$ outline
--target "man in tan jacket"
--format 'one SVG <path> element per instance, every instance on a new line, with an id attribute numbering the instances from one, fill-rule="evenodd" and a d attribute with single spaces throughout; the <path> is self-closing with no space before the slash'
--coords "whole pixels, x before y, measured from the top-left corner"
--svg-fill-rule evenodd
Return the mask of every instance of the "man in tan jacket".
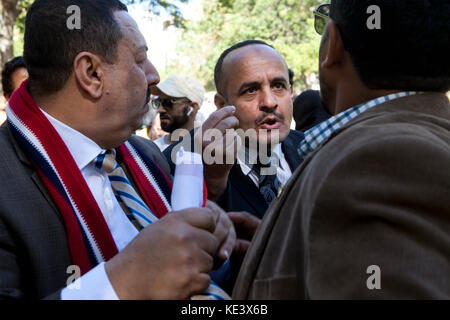
<path id="1" fill-rule="evenodd" d="M 450 33 L 450 5 L 448 1 L 354 0 L 332 0 L 330 5 L 322 5 L 315 12 L 315 28 L 323 36 L 319 56 L 321 95 L 323 102 L 334 116 L 305 133 L 305 139 L 299 146 L 299 151 L 305 158 L 304 163 L 296 170 L 281 197 L 271 205 L 254 238 L 239 275 L 233 294 L 236 299 L 403 299 L 411 298 L 450 299 L 450 105 L 445 93 L 450 89 L 449 38 L 443 35 Z"/>

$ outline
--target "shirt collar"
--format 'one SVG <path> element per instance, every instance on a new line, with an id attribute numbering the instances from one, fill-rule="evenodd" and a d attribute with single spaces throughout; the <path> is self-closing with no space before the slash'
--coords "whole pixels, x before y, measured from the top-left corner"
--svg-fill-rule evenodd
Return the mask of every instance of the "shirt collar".
<path id="1" fill-rule="evenodd" d="M 85 167 L 101 153 L 103 153 L 106 151 L 99 146 L 92 140 L 79 132 L 75 130 L 58 120 L 54 118 L 50 115 L 41 109 L 43 113 L 47 118 L 61 137 L 75 161 L 79 169 L 81 170 Z"/>
<path id="2" fill-rule="evenodd" d="M 244 147 L 239 150 L 237 157 L 237 161 L 243 173 L 247 176 L 251 171 L 253 167 L 253 164 L 255 164 L 257 159 L 257 153 L 255 152 L 250 152 L 248 148 Z M 274 156 L 281 160 L 284 156 L 281 146 L 281 143 L 280 143 L 276 145 L 272 151 L 272 157 Z M 248 163 L 244 160 L 248 157 Z"/>
<path id="3" fill-rule="evenodd" d="M 422 92 L 410 91 L 412 92 L 404 92 L 396 93 L 374 99 L 344 111 L 322 122 L 309 130 L 305 132 L 305 136 L 298 148 L 298 154 L 304 158 L 314 151 L 324 142 L 330 137 L 332 133 L 341 128 L 349 122 L 364 112 L 383 103 L 407 96 L 419 94 Z"/>

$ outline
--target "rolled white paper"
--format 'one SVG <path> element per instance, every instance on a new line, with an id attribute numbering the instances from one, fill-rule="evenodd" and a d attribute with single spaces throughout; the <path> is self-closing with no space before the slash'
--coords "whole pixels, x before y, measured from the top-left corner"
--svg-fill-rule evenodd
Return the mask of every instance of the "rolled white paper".
<path id="1" fill-rule="evenodd" d="M 190 208 L 200 208 L 203 203 L 203 165 L 201 155 L 197 153 L 186 152 L 182 146 L 176 156 L 176 166 L 173 186 L 171 198 L 172 209 L 176 211 Z"/>

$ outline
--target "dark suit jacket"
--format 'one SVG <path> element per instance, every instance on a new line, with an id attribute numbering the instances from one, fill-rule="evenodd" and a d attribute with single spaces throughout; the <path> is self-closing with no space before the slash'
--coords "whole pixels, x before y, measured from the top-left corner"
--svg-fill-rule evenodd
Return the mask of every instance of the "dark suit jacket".
<path id="1" fill-rule="evenodd" d="M 235 164 L 231 169 L 226 190 L 222 196 L 218 199 L 217 203 L 226 211 L 246 211 L 260 218 L 262 218 L 268 207 L 264 199 L 258 189 L 250 178 L 244 175 L 239 164 Z M 298 147 L 304 136 L 301 132 L 291 130 L 289 134 L 282 144 L 282 150 L 292 172 L 294 172 L 301 163 L 303 159 L 299 155 L 297 151 Z"/>
<path id="2" fill-rule="evenodd" d="M 235 299 L 334 299 L 415 298 L 450 299 L 450 107 L 448 98 L 443 94 L 428 93 L 394 100 L 366 111 L 339 130 L 306 159 L 293 175 L 281 197 L 272 204 L 255 236 L 244 261 L 233 294 Z M 373 265 L 379 266 L 381 290 L 370 290 L 367 285 L 378 275 L 369 269 Z"/>
<path id="3" fill-rule="evenodd" d="M 0 291 L 0 299 L 15 299 L 19 298 L 36 299 L 46 298 L 53 299 L 60 299 L 60 289 L 66 286 L 67 279 L 71 274 L 66 273 L 67 267 L 72 264 L 63 218 L 58 211 L 38 175 L 20 148 L 12 138 L 6 123 L 0 127 Z M 170 178 L 170 173 L 168 164 L 156 145 L 142 138 L 134 137 L 131 139 L 154 160 Z"/>
<path id="4" fill-rule="evenodd" d="M 252 180 L 243 174 L 238 164 L 235 164 L 231 169 L 226 189 L 217 202 L 225 211 L 246 211 L 260 218 L 263 216 L 268 207 L 258 189 L 252 181 Z M 303 159 L 298 154 L 297 149 L 304 136 L 302 132 L 291 130 L 289 134 L 283 142 L 282 147 L 283 152 L 292 172 L 300 165 Z M 172 158 L 173 149 L 179 144 L 175 143 L 165 149 L 163 153 L 168 161 L 173 175 L 175 170 L 175 165 L 171 158 Z M 193 131 L 190 132 L 191 144 L 191 148 L 193 148 Z"/>
<path id="5" fill-rule="evenodd" d="M 223 208 L 226 212 L 235 211 L 245 211 L 258 217 L 259 219 L 263 217 L 268 207 L 260 192 L 251 179 L 243 174 L 239 164 L 235 164 L 231 169 L 226 189 L 221 197 L 218 199 L 217 204 Z M 282 143 L 282 149 L 285 157 L 293 173 L 303 160 L 299 155 L 297 151 L 298 147 L 304 136 L 302 132 L 291 130 L 289 134 Z M 234 285 L 238 273 L 243 259 L 232 254 L 229 272 L 225 281 L 220 283 L 221 287 L 230 294 Z M 178 143 L 174 143 L 163 151 L 170 165 L 172 176 L 175 170 L 175 165 L 172 160 L 172 156 L 173 150 Z M 191 151 L 193 151 L 194 142 L 193 141 L 193 131 L 190 132 L 191 144 Z"/>

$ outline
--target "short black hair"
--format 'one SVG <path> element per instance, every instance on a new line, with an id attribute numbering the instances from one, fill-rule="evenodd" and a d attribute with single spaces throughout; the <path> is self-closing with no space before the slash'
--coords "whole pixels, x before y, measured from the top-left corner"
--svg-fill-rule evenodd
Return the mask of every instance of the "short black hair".
<path id="1" fill-rule="evenodd" d="M 293 70 L 289 68 L 288 67 L 289 79 L 289 83 L 291 86 L 292 87 L 294 83 L 294 78 L 295 74 Z"/>
<path id="2" fill-rule="evenodd" d="M 319 91 L 313 90 L 308 90 L 303 92 L 298 96 L 294 99 L 293 106 L 293 115 L 296 125 L 295 130 L 304 132 L 315 126 L 320 123 L 330 118 L 331 116 L 323 104 L 320 95 Z"/>
<path id="3" fill-rule="evenodd" d="M 432 91 L 447 92 L 450 88 L 450 64 L 448 58 L 450 47 L 450 0 L 331 0 L 330 16 L 337 26 L 343 40 L 344 45 L 350 56 L 361 79 L 369 88 L 378 89 Z M 368 20 L 371 15 L 367 13 L 371 4 L 380 7 L 381 29 L 368 29 Z"/>
<path id="4" fill-rule="evenodd" d="M 224 60 L 228 54 L 229 54 L 233 51 L 246 46 L 253 45 L 265 45 L 270 47 L 273 48 L 272 46 L 263 41 L 259 40 L 245 40 L 234 45 L 223 51 L 218 60 L 215 66 L 214 73 L 214 79 L 217 92 L 223 95 L 225 94 L 225 93 L 222 87 L 222 82 L 221 84 L 223 70 L 222 69 L 223 64 Z"/>
<path id="5" fill-rule="evenodd" d="M 5 96 L 10 97 L 12 94 L 14 90 L 14 86 L 12 76 L 16 70 L 20 69 L 21 68 L 26 68 L 26 65 L 24 60 L 23 57 L 19 56 L 14 58 L 10 61 L 6 62 L 2 70 L 1 77 L 2 75 L 2 88 L 5 95 Z"/>
<path id="6" fill-rule="evenodd" d="M 127 7 L 118 0 L 36 0 L 29 8 L 26 19 L 24 41 L 24 57 L 29 73 L 29 84 L 31 89 L 42 94 L 50 94 L 59 90 L 65 85 L 73 70 L 73 62 L 77 54 L 86 51 L 102 56 L 107 63 L 114 63 L 117 58 L 117 51 L 118 43 L 122 36 L 120 27 L 114 16 L 114 11 L 127 11 Z M 80 9 L 81 29 L 68 28 L 68 19 L 72 16 L 68 12 L 68 8 L 74 5 Z"/>

